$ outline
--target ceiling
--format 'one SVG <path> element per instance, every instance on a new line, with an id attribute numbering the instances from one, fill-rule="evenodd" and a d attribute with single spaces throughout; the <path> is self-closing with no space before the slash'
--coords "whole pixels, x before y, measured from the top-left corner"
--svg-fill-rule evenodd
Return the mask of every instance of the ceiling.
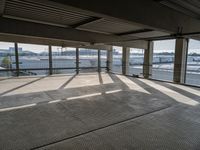
<path id="1" fill-rule="evenodd" d="M 162 31 L 156 31 L 149 27 L 149 28 L 143 25 L 125 21 L 120 19 L 103 16 L 85 11 L 80 10 L 51 2 L 45 1 L 43 2 L 39 0 L 5 0 L 5 6 L 3 14 L 3 17 L 8 18 L 33 22 L 68 28 L 74 28 L 78 30 L 82 30 L 86 31 L 99 33 L 111 35 L 121 36 L 122 38 L 130 40 L 131 39 L 146 38 L 162 36 L 166 36 L 170 34 Z"/>
<path id="2" fill-rule="evenodd" d="M 86 34 L 85 38 L 95 39 L 92 42 L 103 43 L 117 42 L 122 41 L 145 40 L 149 40 L 163 38 L 163 39 L 172 37 L 170 36 L 177 33 L 169 31 L 160 28 L 154 27 L 154 26 L 136 22 L 126 19 L 122 19 L 122 17 L 118 17 L 112 16 L 105 14 L 84 9 L 61 3 L 57 3 L 56 1 L 44 0 L 0 0 L 0 15 L 4 18 L 40 24 L 47 25 L 46 27 L 51 26 L 61 28 L 72 29 L 77 32 L 76 36 L 78 36 L 79 30 L 81 34 Z M 155 0 L 153 1 L 169 8 L 188 15 L 194 18 L 200 19 L 200 2 L 197 0 Z M 141 14 L 141 19 L 136 15 L 138 19 L 143 21 L 145 18 L 148 22 L 149 18 L 145 14 Z M 102 36 L 105 40 L 100 40 L 96 39 L 96 35 Z M 119 14 L 124 12 L 113 10 Z M 158 20 L 157 23 L 159 25 L 163 25 Z M 107 40 L 108 37 L 112 37 L 112 40 Z M 154 16 L 156 12 L 149 14 Z M 60 33 L 55 30 L 55 34 Z M 135 10 L 130 9 L 132 13 Z M 66 4 L 69 1 L 65 1 Z M 167 25 L 163 23 L 165 27 Z M 73 38 L 72 32 L 70 32 Z M 97 33 L 95 34 L 89 34 L 91 33 Z M 153 19 L 150 23 L 154 21 Z M 88 40 L 85 41 L 88 42 Z"/>

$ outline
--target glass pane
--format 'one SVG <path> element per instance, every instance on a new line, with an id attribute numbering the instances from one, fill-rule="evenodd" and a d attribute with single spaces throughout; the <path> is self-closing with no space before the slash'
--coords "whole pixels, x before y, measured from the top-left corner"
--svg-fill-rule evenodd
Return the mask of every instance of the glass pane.
<path id="1" fill-rule="evenodd" d="M 52 49 L 52 60 L 53 70 L 53 74 L 64 74 L 73 73 L 75 72 L 76 64 L 76 49 L 74 48 L 65 48 L 53 46 Z M 73 69 L 66 69 L 68 68 L 75 68 Z"/>
<path id="2" fill-rule="evenodd" d="M 25 44 L 20 44 L 22 43 L 18 44 L 19 60 L 20 75 L 23 76 L 40 75 L 48 75 L 49 71 L 48 72 L 49 64 L 49 57 L 48 46 L 44 45 Z M 22 70 L 25 69 L 27 70 Z"/>
<path id="3" fill-rule="evenodd" d="M 107 50 L 102 50 L 100 51 L 101 63 L 101 67 L 107 67 Z M 107 71 L 107 69 L 105 68 L 101 68 L 101 71 Z"/>
<path id="4" fill-rule="evenodd" d="M 113 59 L 112 68 L 112 72 L 120 73 L 121 75 L 122 71 L 122 47 L 120 47 L 114 46 L 113 49 Z"/>
<path id="5" fill-rule="evenodd" d="M 4 42 L 0 42 L 0 77 L 15 76 L 16 76 L 16 71 L 11 70 L 13 69 L 16 69 L 15 56 L 15 52 L 14 43 Z"/>
<path id="6" fill-rule="evenodd" d="M 153 61 L 152 74 L 152 78 L 155 79 L 161 80 L 172 81 L 173 79 L 174 60 L 175 46 L 175 40 L 163 40 L 161 41 L 154 41 L 153 56 Z"/>
<path id="7" fill-rule="evenodd" d="M 97 71 L 98 65 L 98 52 L 97 50 L 85 49 L 79 49 L 79 58 L 80 64 L 79 66 L 81 71 Z"/>
<path id="8" fill-rule="evenodd" d="M 141 76 L 143 74 L 143 70 L 144 54 L 144 50 L 142 49 L 138 49 L 132 48 L 130 49 L 129 62 L 129 75 L 137 75 Z"/>
<path id="9" fill-rule="evenodd" d="M 200 41 L 194 40 L 189 40 L 188 53 L 187 63 L 186 80 L 186 84 L 195 85 L 200 86 Z"/>

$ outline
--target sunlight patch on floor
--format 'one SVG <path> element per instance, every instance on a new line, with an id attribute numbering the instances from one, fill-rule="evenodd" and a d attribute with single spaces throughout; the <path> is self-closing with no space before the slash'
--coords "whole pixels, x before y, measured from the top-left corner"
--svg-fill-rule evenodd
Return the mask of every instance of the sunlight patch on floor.
<path id="1" fill-rule="evenodd" d="M 39 92 L 43 91 L 56 90 L 65 83 L 65 82 L 69 80 L 71 76 L 55 76 L 51 77 L 46 77 L 42 79 L 27 85 L 23 87 L 17 89 L 5 94 L 5 95 L 2 96 L 8 96 L 18 94 L 23 94 L 30 93 Z"/>
<path id="2" fill-rule="evenodd" d="M 140 86 L 128 78 L 122 75 L 116 75 L 121 81 L 129 87 L 129 89 L 144 93 L 148 94 L 152 94 L 150 93 Z"/>
<path id="3" fill-rule="evenodd" d="M 179 93 L 163 86 L 149 80 L 141 79 L 137 79 L 140 80 L 142 82 L 155 89 L 170 97 L 178 102 L 185 104 L 194 106 L 199 104 L 198 102 L 194 100 Z"/>
<path id="4" fill-rule="evenodd" d="M 102 77 L 103 84 L 109 84 L 114 83 L 114 82 L 110 76 L 108 75 L 110 74 L 105 73 L 101 73 L 101 77 Z"/>
<path id="5" fill-rule="evenodd" d="M 40 78 L 22 78 L 24 79 L 20 78 L 22 79 L 14 78 L 16 79 L 10 79 L 1 81 L 0 84 L 0 94 L 5 93 L 3 92 L 9 91 L 13 89 L 21 86 L 28 83 L 38 79 Z"/>
<path id="6" fill-rule="evenodd" d="M 81 74 L 76 76 L 69 84 L 65 86 L 65 89 L 70 88 L 75 88 L 82 87 L 91 86 L 100 85 L 100 81 L 101 79 L 103 83 L 101 84 L 105 84 L 114 83 L 110 76 L 109 75 L 105 73 L 101 73 L 100 75 L 97 73 L 93 74 Z"/>
<path id="7" fill-rule="evenodd" d="M 178 85 L 179 84 L 166 83 L 169 84 L 171 86 L 175 87 L 188 92 L 198 96 L 200 96 L 200 91 L 189 87 L 188 86 Z"/>

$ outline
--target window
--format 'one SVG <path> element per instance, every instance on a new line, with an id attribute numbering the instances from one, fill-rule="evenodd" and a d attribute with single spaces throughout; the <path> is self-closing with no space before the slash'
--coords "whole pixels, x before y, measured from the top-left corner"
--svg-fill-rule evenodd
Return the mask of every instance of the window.
<path id="1" fill-rule="evenodd" d="M 0 76 L 16 76 L 16 71 L 12 69 L 16 69 L 15 54 L 15 52 L 14 43 L 4 42 L 0 42 Z"/>
<path id="2" fill-rule="evenodd" d="M 79 49 L 79 59 L 80 63 L 79 66 L 81 71 L 84 71 L 86 68 L 86 71 L 97 71 L 98 65 L 98 52 L 97 50 L 87 49 Z"/>
<path id="3" fill-rule="evenodd" d="M 113 59 L 112 68 L 112 72 L 120 73 L 121 75 L 122 71 L 122 47 L 120 47 L 114 46 L 113 49 Z"/>
<path id="4" fill-rule="evenodd" d="M 138 49 L 132 48 L 130 49 L 129 62 L 129 75 L 139 75 L 139 76 L 143 74 L 143 70 L 144 54 L 144 50 L 142 49 Z"/>
<path id="5" fill-rule="evenodd" d="M 174 62 L 175 44 L 175 40 L 163 40 L 161 41 L 154 41 L 153 56 L 153 61 L 152 74 L 152 78 L 155 79 L 161 80 L 172 81 L 173 79 Z"/>
<path id="6" fill-rule="evenodd" d="M 60 74 L 75 73 L 76 63 L 76 49 L 74 48 L 64 48 L 60 47 L 52 46 L 52 62 L 53 70 L 53 74 Z"/>
<path id="7" fill-rule="evenodd" d="M 49 57 L 48 46 L 44 45 L 25 44 L 20 44 L 22 43 L 18 44 L 19 61 L 20 75 L 22 76 L 39 75 L 48 75 L 49 73 Z"/>
<path id="8" fill-rule="evenodd" d="M 200 41 L 194 40 L 190 39 L 192 40 L 189 40 L 188 51 L 187 63 L 186 80 L 186 84 L 195 85 L 200 86 Z"/>

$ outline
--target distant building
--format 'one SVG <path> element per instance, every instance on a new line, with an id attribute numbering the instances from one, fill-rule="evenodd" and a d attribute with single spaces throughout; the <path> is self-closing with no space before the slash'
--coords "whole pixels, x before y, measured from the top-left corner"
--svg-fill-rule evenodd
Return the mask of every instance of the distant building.
<path id="1" fill-rule="evenodd" d="M 15 48 L 13 47 L 9 47 L 9 49 L 0 49 L 0 56 L 4 56 L 15 55 Z M 22 48 L 18 48 L 18 52 L 21 53 L 23 51 Z"/>

